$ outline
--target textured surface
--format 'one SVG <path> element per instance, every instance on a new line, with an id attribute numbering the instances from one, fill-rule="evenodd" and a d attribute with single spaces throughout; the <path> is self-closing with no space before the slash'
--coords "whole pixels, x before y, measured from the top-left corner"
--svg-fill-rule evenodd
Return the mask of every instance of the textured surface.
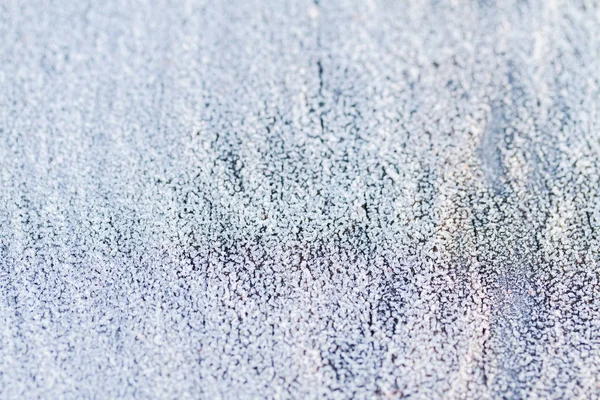
<path id="1" fill-rule="evenodd" d="M 206 398 L 426 398 L 598 398 L 600 394 L 600 284 L 599 280 L 600 168 L 600 13 L 593 1 L 334 1 L 244 2 L 65 2 L 7 1 L 0 4 L 0 398 Z"/>

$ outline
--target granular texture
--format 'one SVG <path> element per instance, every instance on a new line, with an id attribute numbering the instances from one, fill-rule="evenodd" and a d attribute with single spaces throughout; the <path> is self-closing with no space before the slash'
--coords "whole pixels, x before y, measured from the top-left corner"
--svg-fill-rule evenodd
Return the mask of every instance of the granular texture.
<path id="1" fill-rule="evenodd" d="M 265 399 L 590 399 L 600 397 L 600 7 L 595 1 L 530 0 L 430 1 L 345 0 L 285 1 L 15 1 L 0 3 L 0 399 Z"/>

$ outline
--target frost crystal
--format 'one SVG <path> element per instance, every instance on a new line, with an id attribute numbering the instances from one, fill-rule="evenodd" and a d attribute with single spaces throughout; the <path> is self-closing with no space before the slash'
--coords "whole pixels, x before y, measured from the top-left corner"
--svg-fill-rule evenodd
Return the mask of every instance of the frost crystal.
<path id="1" fill-rule="evenodd" d="M 337 1 L 141 2 L 6 2 L 0 6 L 0 341 L 0 398 L 330 399 L 600 398 L 600 177 L 600 11 L 593 1 Z"/>

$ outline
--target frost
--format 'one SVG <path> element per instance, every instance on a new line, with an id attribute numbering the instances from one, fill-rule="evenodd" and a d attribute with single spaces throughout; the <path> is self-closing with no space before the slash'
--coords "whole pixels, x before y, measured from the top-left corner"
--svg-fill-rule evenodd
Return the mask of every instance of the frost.
<path id="1" fill-rule="evenodd" d="M 591 2 L 533 1 L 308 1 L 274 2 L 82 2 L 66 3 L 11 2 L 0 7 L 0 321 L 0 398 L 15 398 L 348 398 L 599 398 L 600 390 L 600 295 L 599 272 L 600 186 L 598 10 Z"/>

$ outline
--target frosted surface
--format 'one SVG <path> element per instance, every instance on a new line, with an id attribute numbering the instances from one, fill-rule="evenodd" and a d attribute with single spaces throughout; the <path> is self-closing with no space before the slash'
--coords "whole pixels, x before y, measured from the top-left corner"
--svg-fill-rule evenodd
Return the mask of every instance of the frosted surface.
<path id="1" fill-rule="evenodd" d="M 0 3 L 0 399 L 158 398 L 163 399 L 385 399 L 598 398 L 600 394 L 600 113 L 600 10 L 593 1 L 244 1 L 199 2 L 131 1 L 4 1 Z"/>

